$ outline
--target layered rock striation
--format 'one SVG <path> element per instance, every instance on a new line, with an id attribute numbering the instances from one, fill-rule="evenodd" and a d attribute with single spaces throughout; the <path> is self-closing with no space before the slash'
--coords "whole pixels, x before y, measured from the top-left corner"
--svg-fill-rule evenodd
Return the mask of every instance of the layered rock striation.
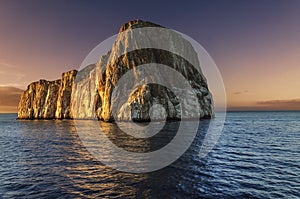
<path id="1" fill-rule="evenodd" d="M 112 47 L 111 51 L 101 57 L 97 63 L 88 66 L 78 72 L 74 70 L 63 74 L 61 80 L 51 81 L 42 80 L 30 84 L 22 96 L 20 102 L 18 116 L 19 119 L 67 119 L 71 118 L 88 119 L 98 118 L 100 120 L 106 121 L 123 120 L 148 121 L 152 119 L 186 119 L 197 118 L 197 115 L 190 114 L 184 114 L 182 111 L 193 113 L 194 108 L 199 110 L 199 118 L 212 118 L 214 115 L 212 94 L 209 91 L 206 80 L 202 72 L 195 68 L 200 68 L 198 60 L 197 54 L 191 44 L 176 32 L 170 31 L 165 34 L 159 31 L 135 31 L 141 28 L 153 28 L 158 27 L 162 29 L 161 26 L 152 23 L 139 20 L 135 20 L 124 24 L 121 28 L 118 36 Z M 161 65 L 167 66 L 181 75 L 191 87 L 193 89 L 188 91 L 183 87 L 177 86 L 171 82 L 176 81 L 175 76 L 170 76 L 168 70 L 162 69 L 158 72 L 148 72 L 139 66 L 155 68 Z M 133 75 L 128 80 L 122 82 L 122 77 L 131 72 Z M 157 111 L 152 108 L 158 105 L 163 108 L 165 112 Z M 167 81 L 172 88 L 154 82 L 162 82 Z M 183 93 L 185 100 L 180 100 L 177 95 Z M 176 50 L 179 53 L 172 53 L 168 49 Z M 188 60 L 180 55 L 188 55 Z M 159 48 L 151 48 L 151 46 L 162 46 Z"/>

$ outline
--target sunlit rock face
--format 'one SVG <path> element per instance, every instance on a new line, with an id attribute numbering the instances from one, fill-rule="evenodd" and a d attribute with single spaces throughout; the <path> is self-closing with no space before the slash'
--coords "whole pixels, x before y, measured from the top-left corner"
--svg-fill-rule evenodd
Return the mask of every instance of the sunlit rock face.
<path id="1" fill-rule="evenodd" d="M 166 35 L 158 31 L 153 34 L 154 32 L 132 31 L 137 28 L 148 27 L 162 27 L 153 23 L 136 20 L 124 24 L 120 29 L 120 33 L 112 48 L 105 73 L 100 79 L 98 86 L 98 90 L 102 100 L 102 111 L 99 117 L 105 121 L 120 120 L 125 120 L 148 121 L 151 119 L 165 119 L 165 114 L 161 111 L 154 111 L 151 118 L 149 112 L 152 106 L 158 104 L 164 108 L 168 119 L 187 119 L 197 118 L 197 115 L 191 114 L 185 114 L 183 118 L 181 112 L 183 106 L 186 112 L 191 112 L 197 107 L 200 114 L 198 118 L 210 118 L 214 116 L 213 107 L 212 96 L 208 89 L 205 76 L 194 68 L 200 68 L 199 65 L 197 54 L 191 44 L 175 32 L 171 31 Z M 171 67 L 184 76 L 193 89 L 193 93 L 189 92 L 185 94 L 186 100 L 180 103 L 179 99 L 175 95 L 171 90 L 164 86 L 154 84 L 140 85 L 135 88 L 128 97 L 128 100 L 124 103 L 119 101 L 125 90 L 130 90 L 132 86 L 137 86 L 131 82 L 139 82 L 141 73 L 137 68 L 142 64 L 156 63 L 165 65 Z M 134 72 L 133 79 L 129 79 L 125 86 L 119 92 L 112 94 L 120 79 L 125 74 L 131 70 Z M 141 46 L 162 46 L 168 49 L 175 49 L 183 54 L 188 54 L 189 58 L 198 66 L 194 66 L 182 57 L 163 49 L 145 48 Z M 172 77 L 166 78 L 169 74 L 162 70 L 154 73 L 147 76 L 146 79 L 152 79 L 156 81 L 172 81 Z M 113 103 L 123 103 L 118 105 L 118 114 L 113 114 L 117 111 L 112 108 Z M 189 101 L 189 95 L 197 95 L 196 101 Z M 176 90 L 180 93 L 180 88 L 171 89 Z M 143 38 L 142 41 L 134 38 Z M 136 49 L 129 52 L 128 49 Z"/>
<path id="2" fill-rule="evenodd" d="M 71 95 L 74 79 L 77 73 L 76 69 L 62 74 L 62 79 L 54 81 L 50 81 L 42 80 L 35 82 L 31 83 L 21 97 L 19 104 L 18 113 L 18 119 L 67 119 L 72 118 L 71 113 L 70 105 L 71 101 Z"/>
<path id="3" fill-rule="evenodd" d="M 18 118 L 21 119 L 32 119 L 55 118 L 56 106 L 58 95 L 58 91 L 60 86 L 61 80 L 53 81 L 39 80 L 41 81 L 34 82 L 29 85 L 26 90 L 21 97 L 20 104 L 19 102 Z"/>
<path id="4" fill-rule="evenodd" d="M 172 119 L 177 120 L 181 119 L 210 118 L 214 116 L 212 96 L 208 89 L 205 77 L 195 68 L 200 68 L 197 55 L 192 45 L 177 33 L 173 31 L 166 35 L 158 32 L 151 35 L 142 31 L 134 31 L 135 29 L 145 27 L 162 27 L 153 23 L 136 20 L 125 24 L 120 28 L 120 32 L 112 47 L 111 51 L 100 57 L 99 61 L 86 67 L 78 72 L 75 70 L 63 73 L 61 80 L 53 81 L 40 80 L 29 85 L 20 100 L 18 116 L 19 119 L 67 119 L 71 118 L 86 119 L 97 119 L 105 121 L 123 120 L 128 121 L 132 120 L 137 121 L 142 121 Z M 188 91 L 183 87 L 178 87 L 171 81 L 178 81 L 175 76 L 167 77 L 170 74 L 164 69 L 149 74 L 143 79 L 144 72 L 139 67 L 146 64 L 152 64 L 154 63 L 164 65 L 172 69 L 181 75 L 191 87 L 193 89 Z M 160 45 L 167 46 L 168 49 L 175 49 L 183 54 L 188 54 L 190 60 L 189 61 L 178 55 L 163 49 L 143 48 L 143 45 Z M 132 77 L 123 82 L 122 77 L 130 72 L 134 73 Z M 164 86 L 154 82 L 162 82 L 167 81 L 171 87 Z M 150 79 L 155 83 L 139 83 Z M 192 113 L 196 108 L 199 112 L 199 116 Z M 122 89 L 116 89 L 121 81 Z M 180 100 L 180 94 L 184 95 L 184 100 Z M 181 111 L 190 112 L 192 114 L 185 114 Z M 143 44 L 138 41 L 141 37 Z M 146 67 L 157 67 L 150 65 Z M 196 99 L 191 97 L 196 95 Z M 126 94 L 125 90 L 130 92 Z"/>
<path id="5" fill-rule="evenodd" d="M 91 119 L 96 117 L 96 113 L 95 112 L 97 103 L 99 100 L 98 94 L 96 88 L 96 79 L 97 81 L 96 73 L 96 69 L 95 65 L 89 65 L 82 70 L 78 72 L 73 86 L 72 93 L 71 102 L 72 100 L 72 114 L 73 118 Z"/>
<path id="6" fill-rule="evenodd" d="M 73 70 L 66 73 L 63 73 L 62 76 L 60 87 L 58 93 L 57 105 L 56 109 L 55 118 L 62 119 L 68 119 L 72 118 L 71 107 L 71 99 L 72 89 L 77 72 L 76 70 Z"/>
<path id="7" fill-rule="evenodd" d="M 73 118 L 78 119 L 101 119 L 97 116 L 101 115 L 102 109 L 102 99 L 105 97 L 101 95 L 103 94 L 98 92 L 98 84 L 100 76 L 102 76 L 104 70 L 106 66 L 107 60 L 110 54 L 110 51 L 105 55 L 101 56 L 98 62 L 94 64 L 89 65 L 78 72 L 73 85 L 72 94 L 71 98 L 72 114 Z"/>

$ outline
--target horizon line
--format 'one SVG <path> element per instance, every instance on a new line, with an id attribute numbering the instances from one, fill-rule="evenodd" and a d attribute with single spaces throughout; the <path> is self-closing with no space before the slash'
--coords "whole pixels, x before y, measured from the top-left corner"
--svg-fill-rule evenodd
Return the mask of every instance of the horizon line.
<path id="1" fill-rule="evenodd" d="M 281 110 L 274 110 L 276 109 L 272 110 L 270 108 L 270 110 L 252 109 L 246 109 L 244 110 L 226 110 L 226 112 L 300 112 L 300 110 L 299 109 L 291 110 L 293 109 Z M 0 114 L 18 114 L 18 112 L 1 112 L 0 110 Z M 215 112 L 217 113 L 222 112 L 217 110 Z"/>

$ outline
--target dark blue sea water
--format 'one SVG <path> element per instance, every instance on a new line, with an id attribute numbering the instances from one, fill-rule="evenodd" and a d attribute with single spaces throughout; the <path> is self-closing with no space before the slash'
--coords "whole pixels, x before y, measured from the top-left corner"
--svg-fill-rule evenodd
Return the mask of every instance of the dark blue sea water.
<path id="1" fill-rule="evenodd" d="M 17 121 L 15 114 L 0 114 L 0 198 L 300 198 L 300 112 L 229 112 L 227 117 L 224 129 L 217 144 L 205 158 L 199 158 L 198 154 L 205 129 L 210 121 L 202 121 L 197 136 L 189 150 L 179 159 L 169 166 L 160 170 L 143 174 L 134 174 L 121 172 L 110 168 L 102 164 L 90 155 L 81 142 L 75 130 L 73 121 Z M 177 125 L 175 122 L 169 125 Z"/>

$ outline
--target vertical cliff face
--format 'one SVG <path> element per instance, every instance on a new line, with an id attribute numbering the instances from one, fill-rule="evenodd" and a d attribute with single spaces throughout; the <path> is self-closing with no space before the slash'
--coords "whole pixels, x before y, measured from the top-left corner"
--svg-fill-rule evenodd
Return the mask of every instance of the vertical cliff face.
<path id="1" fill-rule="evenodd" d="M 19 119 L 50 119 L 55 118 L 56 106 L 58 95 L 58 91 L 60 87 L 61 80 L 52 81 L 40 80 L 41 81 L 34 82 L 29 85 L 26 90 L 21 97 L 19 105 L 18 116 Z"/>
<path id="2" fill-rule="evenodd" d="M 57 106 L 55 114 L 55 117 L 59 119 L 68 119 L 72 118 L 71 107 L 71 99 L 72 89 L 75 77 L 76 77 L 77 71 L 75 70 L 73 70 L 62 74 L 62 77 L 60 87 L 58 91 Z"/>
<path id="3" fill-rule="evenodd" d="M 77 72 L 76 70 L 73 70 L 63 74 L 61 80 L 51 81 L 42 80 L 35 82 L 31 83 L 21 97 L 18 110 L 18 119 L 58 119 L 71 118 L 70 107 L 71 92 L 72 90 L 73 82 Z"/>
<path id="4" fill-rule="evenodd" d="M 72 109 L 73 118 L 80 119 L 93 119 L 97 118 L 102 119 L 97 116 L 101 115 L 102 109 L 102 100 L 104 96 L 98 92 L 98 84 L 100 76 L 102 75 L 107 63 L 107 60 L 110 54 L 108 51 L 108 54 L 101 56 L 97 64 L 92 64 L 86 67 L 78 72 L 73 86 L 71 99 Z"/>
<path id="5" fill-rule="evenodd" d="M 86 67 L 83 70 L 79 71 L 75 80 L 74 85 L 72 91 L 72 95 L 71 99 L 73 118 L 82 119 L 91 119 L 96 118 L 96 113 L 95 111 L 99 105 L 98 104 L 100 99 L 97 90 L 97 86 L 96 88 L 98 78 L 97 77 L 97 69 L 95 65 L 94 64 Z"/>
<path id="6" fill-rule="evenodd" d="M 192 45 L 177 33 L 172 31 L 167 34 L 163 34 L 159 31 L 150 32 L 134 31 L 135 29 L 145 27 L 162 27 L 153 23 L 136 20 L 125 24 L 120 28 L 120 32 L 109 53 L 101 57 L 99 62 L 88 66 L 78 72 L 75 70 L 63 73 L 61 80 L 53 81 L 40 80 L 29 85 L 20 100 L 18 116 L 19 119 L 62 119 L 75 118 L 88 119 L 97 118 L 105 121 L 124 120 L 148 121 L 151 119 L 163 119 L 166 117 L 170 119 L 182 119 L 197 118 L 197 115 L 189 114 L 183 118 L 182 107 L 184 107 L 186 112 L 193 112 L 194 109 L 199 109 L 200 118 L 210 118 L 214 116 L 212 96 L 208 89 L 207 82 L 201 71 L 195 68 L 200 68 L 197 55 Z M 167 66 L 183 76 L 191 87 L 192 91 L 188 91 L 183 87 L 177 86 L 171 81 L 179 81 L 176 76 L 167 77 L 169 73 L 164 69 L 151 73 L 144 79 L 140 79 L 144 73 L 139 66 L 145 65 L 154 63 Z M 163 85 L 152 83 L 134 84 L 145 80 L 154 80 L 160 82 L 167 81 L 172 88 Z M 122 82 L 122 77 L 130 72 L 133 72 L 133 77 Z M 155 109 L 151 109 L 157 105 L 163 108 L 166 112 L 160 112 Z M 176 94 L 183 93 L 185 100 L 180 101 Z M 164 49 L 175 49 L 180 53 L 176 54 Z M 189 61 L 184 58 L 179 54 L 187 54 L 189 57 Z M 145 46 L 162 46 L 162 48 L 145 48 Z M 115 89 L 121 81 L 122 89 Z M 117 104 L 117 109 L 113 110 L 113 106 Z M 156 67 L 156 65 L 149 65 L 148 67 Z M 132 91 L 126 95 L 126 90 Z M 195 94 L 196 98 L 192 98 Z"/>
<path id="7" fill-rule="evenodd" d="M 209 92 L 205 77 L 196 68 L 200 68 L 198 60 L 198 56 L 191 44 L 176 32 L 170 31 L 163 35 L 159 30 L 147 31 L 135 31 L 136 28 L 147 27 L 159 27 L 161 26 L 148 22 L 136 20 L 124 24 L 120 29 L 120 33 L 112 47 L 111 53 L 107 63 L 107 67 L 105 73 L 99 81 L 98 88 L 102 101 L 102 112 L 98 117 L 106 121 L 119 120 L 129 120 L 146 121 L 150 120 L 150 116 L 149 111 L 153 105 L 159 104 L 166 110 L 167 118 L 174 119 L 182 119 L 181 107 L 184 107 L 187 112 L 193 113 L 195 108 L 198 109 L 197 104 L 199 104 L 199 112 L 201 118 L 209 118 L 213 117 L 213 109 L 212 96 Z M 140 76 L 145 73 L 137 68 L 145 64 L 153 64 L 148 67 L 154 67 L 153 63 L 155 63 L 167 66 L 175 70 L 183 76 L 193 88 L 193 92 L 187 92 L 184 97 L 192 99 L 194 93 L 197 97 L 197 101 L 186 100 L 182 102 L 180 107 L 180 101 L 171 90 L 164 86 L 154 84 L 140 85 L 127 97 L 127 101 L 121 102 L 113 98 L 124 95 L 124 90 L 128 90 L 137 85 L 130 82 L 137 82 L 141 81 Z M 179 81 L 171 78 L 165 78 L 170 76 L 167 71 L 161 70 L 149 74 L 144 80 L 154 80 L 158 82 L 168 81 L 169 85 L 175 84 L 170 81 Z M 123 87 L 112 96 L 113 92 L 122 76 L 130 71 L 134 72 L 133 78 L 128 80 Z M 163 49 L 174 49 L 180 53 L 188 55 L 189 61 L 180 56 Z M 164 114 L 158 112 L 151 115 L 155 119 L 163 119 Z M 118 103 L 118 114 L 113 116 L 114 111 L 112 107 L 113 103 Z M 197 118 L 197 115 L 196 114 L 186 115 L 184 119 Z M 185 88 L 173 88 L 177 93 L 184 92 Z M 150 47 L 153 46 L 161 46 L 161 49 L 155 49 Z M 129 52 L 128 49 L 134 49 Z"/>

